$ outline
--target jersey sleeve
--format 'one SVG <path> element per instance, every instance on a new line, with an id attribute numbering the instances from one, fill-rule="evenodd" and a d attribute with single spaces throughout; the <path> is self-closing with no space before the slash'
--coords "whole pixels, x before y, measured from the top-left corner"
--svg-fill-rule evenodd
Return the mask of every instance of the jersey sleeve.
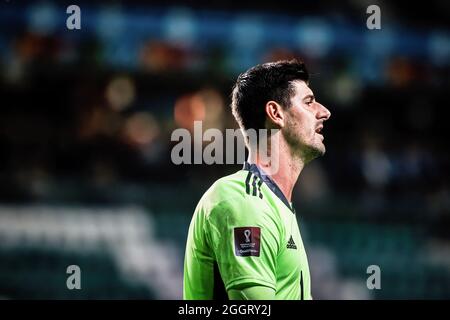
<path id="1" fill-rule="evenodd" d="M 276 268 L 277 256 L 280 250 L 281 226 L 276 217 L 267 207 L 250 198 L 239 196 L 219 202 L 212 207 L 205 225 L 206 229 L 207 240 L 213 251 L 218 268 L 226 290 L 253 285 L 262 285 L 276 290 Z"/>

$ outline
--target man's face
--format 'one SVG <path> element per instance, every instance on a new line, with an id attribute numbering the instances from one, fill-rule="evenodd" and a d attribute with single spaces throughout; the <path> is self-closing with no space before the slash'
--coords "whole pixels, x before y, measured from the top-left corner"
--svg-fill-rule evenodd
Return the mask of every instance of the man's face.
<path id="1" fill-rule="evenodd" d="M 286 124 L 282 129 L 283 135 L 290 146 L 292 152 L 301 156 L 306 163 L 325 153 L 324 137 L 321 132 L 325 121 L 329 119 L 331 114 L 329 110 L 315 100 L 314 94 L 304 81 L 294 81 L 292 84 L 295 90 L 295 94 L 291 99 L 291 107 L 285 110 L 286 118 Z"/>

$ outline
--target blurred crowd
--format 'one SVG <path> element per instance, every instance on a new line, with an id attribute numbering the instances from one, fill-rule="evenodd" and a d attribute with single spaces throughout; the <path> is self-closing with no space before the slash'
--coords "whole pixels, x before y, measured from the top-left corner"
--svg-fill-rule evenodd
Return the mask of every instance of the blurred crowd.
<path id="1" fill-rule="evenodd" d="M 295 10 L 284 12 L 278 10 L 233 11 L 222 1 L 200 4 L 167 6 L 157 2 L 155 6 L 133 1 L 128 5 L 80 4 L 82 30 L 68 30 L 65 25 L 67 16 L 64 5 L 53 2 L 40 2 L 18 5 L 0 4 L 0 160 L 0 202 L 17 204 L 56 203 L 104 204 L 137 203 L 148 206 L 156 215 L 174 210 L 189 218 L 200 196 L 215 179 L 239 169 L 242 165 L 173 165 L 169 154 L 176 142 L 171 141 L 171 133 L 179 127 L 192 131 L 194 121 L 203 120 L 203 129 L 214 128 L 222 130 L 238 128 L 229 109 L 231 88 L 238 74 L 258 63 L 283 59 L 297 58 L 304 61 L 312 75 L 311 86 L 318 100 L 331 110 L 332 116 L 324 128 L 327 155 L 305 169 L 294 192 L 294 203 L 305 218 L 419 226 L 428 237 L 440 241 L 450 241 L 450 173 L 445 111 L 448 99 L 450 56 L 450 32 L 445 20 L 444 3 L 433 9 L 439 18 L 434 22 L 423 17 L 414 25 L 414 14 L 400 20 L 402 10 L 392 5 L 383 7 L 382 30 L 367 30 L 365 23 L 366 15 L 364 6 L 348 2 L 331 10 L 309 4 L 303 13 L 295 4 Z"/>
<path id="2" fill-rule="evenodd" d="M 170 151 L 174 144 L 170 138 L 172 131 L 180 127 L 192 130 L 193 120 L 203 120 L 203 129 L 212 128 L 224 129 L 237 127 L 229 112 L 229 93 L 237 75 L 253 64 L 281 59 L 299 58 L 305 61 L 312 74 L 311 85 L 317 96 L 332 112 L 332 118 L 325 128 L 327 156 L 306 172 L 300 183 L 298 197 L 314 201 L 342 195 L 361 205 L 363 214 L 386 217 L 396 210 L 406 219 L 434 219 L 449 216 L 448 155 L 444 133 L 444 112 L 448 82 L 450 39 L 444 28 L 412 29 L 403 35 L 389 24 L 384 32 L 367 30 L 364 25 L 356 26 L 336 18 L 324 19 L 262 13 L 250 15 L 202 11 L 180 7 L 133 9 L 118 6 L 106 7 L 81 6 L 82 30 L 64 30 L 64 8 L 47 2 L 2 11 L 3 22 L 16 25 L 0 35 L 2 86 L 1 146 L 3 152 L 1 201 L 39 200 L 61 183 L 77 182 L 97 186 L 129 182 L 144 186 L 150 183 L 169 185 L 178 183 L 203 188 L 217 177 L 239 166 L 174 166 L 170 160 Z M 289 20 L 296 27 L 290 29 Z"/>

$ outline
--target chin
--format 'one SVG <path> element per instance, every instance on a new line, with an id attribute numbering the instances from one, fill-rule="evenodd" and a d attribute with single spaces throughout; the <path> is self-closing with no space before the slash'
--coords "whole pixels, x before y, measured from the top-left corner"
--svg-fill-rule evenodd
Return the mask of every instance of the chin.
<path id="1" fill-rule="evenodd" d="M 316 152 L 315 152 L 316 154 L 315 158 L 323 156 L 326 152 L 326 148 L 323 146 L 320 148 L 316 148 Z"/>
<path id="2" fill-rule="evenodd" d="M 305 163 L 307 163 L 315 159 L 324 155 L 326 151 L 325 147 L 323 144 L 319 145 L 315 145 L 317 144 L 308 146 L 304 153 L 304 159 Z"/>
<path id="3" fill-rule="evenodd" d="M 326 152 L 326 148 L 324 144 L 321 144 L 321 145 L 318 149 L 320 153 L 320 156 L 323 156 Z"/>

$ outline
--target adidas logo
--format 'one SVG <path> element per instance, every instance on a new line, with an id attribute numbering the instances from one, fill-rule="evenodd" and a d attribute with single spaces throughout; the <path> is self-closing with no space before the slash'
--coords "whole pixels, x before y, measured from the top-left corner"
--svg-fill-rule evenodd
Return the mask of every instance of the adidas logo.
<path id="1" fill-rule="evenodd" d="M 287 248 L 290 249 L 297 249 L 297 247 L 292 237 L 292 235 L 291 235 L 289 240 L 287 244 Z"/>

